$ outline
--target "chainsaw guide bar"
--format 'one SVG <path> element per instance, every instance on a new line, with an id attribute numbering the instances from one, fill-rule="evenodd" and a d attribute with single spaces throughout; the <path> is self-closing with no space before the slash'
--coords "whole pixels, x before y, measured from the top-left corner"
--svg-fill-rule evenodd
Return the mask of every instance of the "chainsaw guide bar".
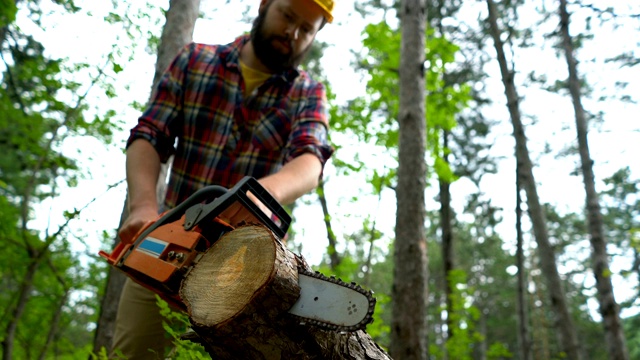
<path id="1" fill-rule="evenodd" d="M 310 325 L 326 330 L 342 332 L 352 332 L 365 329 L 367 325 L 373 321 L 373 315 L 375 308 L 376 300 L 373 296 L 372 291 L 365 290 L 354 282 L 348 283 L 334 276 L 329 277 L 319 272 L 310 271 L 298 265 L 299 284 L 301 288 L 300 297 L 290 310 L 289 313 L 299 320 L 301 325 Z"/>

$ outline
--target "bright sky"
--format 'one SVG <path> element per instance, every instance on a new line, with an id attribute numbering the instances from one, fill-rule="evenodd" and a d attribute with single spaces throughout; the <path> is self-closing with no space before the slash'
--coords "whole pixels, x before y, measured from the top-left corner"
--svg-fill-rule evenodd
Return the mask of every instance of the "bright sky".
<path id="1" fill-rule="evenodd" d="M 576 211 L 583 203 L 584 195 L 581 178 L 568 175 L 575 167 L 577 158 L 558 158 L 554 155 L 558 149 L 575 141 L 574 118 L 569 98 L 550 94 L 532 87 L 521 87 L 522 110 L 526 123 L 531 123 L 531 115 L 536 117 L 535 126 L 528 126 L 529 147 L 539 165 L 535 172 L 542 201 L 557 205 L 560 210 Z M 585 101 L 585 107 L 592 112 L 605 111 L 605 121 L 600 131 L 590 133 L 590 145 L 597 178 L 602 179 L 623 166 L 631 165 L 635 177 L 640 176 L 636 155 L 640 149 L 640 126 L 637 115 L 640 111 L 639 104 L 626 104 L 611 100 L 605 102 Z M 117 32 L 97 20 L 105 15 L 105 3 L 79 2 L 80 6 L 92 7 L 96 18 L 90 18 L 80 15 L 44 19 L 48 32 L 35 34 L 53 56 L 68 57 L 75 61 L 92 61 L 98 63 L 109 50 Z M 81 150 L 82 166 L 91 171 L 93 178 L 84 180 L 77 188 L 69 190 L 54 204 L 46 204 L 42 211 L 52 206 L 52 215 L 73 207 L 80 207 L 105 191 L 108 185 L 124 179 L 124 158 L 121 149 L 130 127 L 136 122 L 137 112 L 123 109 L 126 130 L 116 136 L 116 146 L 106 148 L 93 139 L 75 140 L 67 145 L 69 155 Z M 363 81 L 350 67 L 350 50 L 359 48 L 364 21 L 351 12 L 353 1 L 340 1 L 336 13 L 336 23 L 329 25 L 319 33 L 318 39 L 334 45 L 324 53 L 323 64 L 330 82 L 342 102 L 365 90 Z M 488 91 L 494 94 L 495 105 L 486 114 L 505 123 L 494 132 L 494 153 L 504 155 L 499 174 L 486 176 L 481 188 L 496 206 L 502 207 L 505 220 L 500 227 L 506 239 L 513 238 L 513 216 L 515 184 L 512 135 L 497 65 L 494 61 L 486 70 L 493 76 L 488 82 Z M 395 221 L 395 195 L 389 191 L 384 193 L 381 205 L 374 197 L 363 197 L 359 203 L 344 201 L 366 186 L 361 177 L 337 180 L 329 165 L 327 173 L 329 180 L 327 194 L 339 234 L 347 234 L 359 228 L 363 218 L 369 215 L 376 217 L 379 226 L 391 238 Z M 619 69 L 613 64 L 604 64 L 604 56 L 614 56 L 625 50 L 638 52 L 638 42 L 620 40 L 623 29 L 608 33 L 600 32 L 579 54 L 581 74 L 587 73 L 595 93 L 604 92 L 611 94 L 616 81 L 638 79 L 637 69 Z M 250 26 L 241 21 L 243 7 L 235 3 L 217 11 L 211 11 L 219 2 L 204 0 L 200 8 L 207 18 L 197 21 L 194 41 L 210 43 L 227 43 Z M 124 187 L 120 186 L 97 200 L 74 226 L 75 232 L 86 239 L 91 252 L 97 252 L 101 245 L 96 233 L 115 228 L 118 223 L 124 199 Z M 109 102 L 111 106 L 123 108 L 131 100 L 146 101 L 155 63 L 155 57 L 139 51 L 118 78 L 119 84 L 131 86 L 128 90 L 120 89 L 118 98 Z M 305 247 L 303 254 L 311 263 L 317 263 L 325 250 L 327 242 L 320 206 L 315 203 L 297 210 L 296 215 L 300 222 L 296 226 L 297 237 L 304 238 Z M 518 52 L 515 61 L 518 71 L 517 80 L 522 82 L 528 72 L 534 70 L 553 79 L 566 79 L 566 65 L 547 44 L 545 49 L 534 47 Z M 461 209 L 468 191 L 475 191 L 468 181 L 461 180 L 452 186 L 454 206 Z M 471 9 L 459 17 L 474 25 L 479 14 L 486 14 L 486 4 L 476 2 L 477 9 Z M 634 4 L 637 14 L 640 10 L 632 0 L 616 0 L 616 7 L 623 11 Z M 541 31 L 550 32 L 555 24 L 538 25 L 531 23 L 539 41 Z M 433 200 L 435 187 L 428 190 L 427 207 L 435 210 L 439 205 Z M 635 95 L 640 93 L 640 84 L 632 81 L 624 92 Z M 43 227 L 47 225 L 45 213 L 39 213 L 34 222 Z M 583 25 L 575 15 L 571 31 L 576 34 Z M 373 161 L 384 158 L 384 153 L 362 153 Z M 555 8 L 555 2 L 545 0 L 534 5 Z M 547 142 L 555 152 L 547 155 L 541 154 Z M 606 1 L 593 1 L 602 8 L 612 5 Z M 51 224 L 61 223 L 61 218 L 51 218 Z M 493 55 L 493 43 L 487 43 L 488 51 Z M 251 18 L 257 13 L 257 6 L 252 6 Z M 343 151 L 359 151 L 359 146 Z"/>

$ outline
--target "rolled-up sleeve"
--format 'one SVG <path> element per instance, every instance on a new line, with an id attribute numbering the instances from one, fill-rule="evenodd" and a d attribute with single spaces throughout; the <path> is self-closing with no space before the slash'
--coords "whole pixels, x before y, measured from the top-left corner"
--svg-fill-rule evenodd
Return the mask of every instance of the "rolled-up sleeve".
<path id="1" fill-rule="evenodd" d="M 308 88 L 304 96 L 306 100 L 294 120 L 290 136 L 287 145 L 284 161 L 285 163 L 305 153 L 310 153 L 316 155 L 324 167 L 325 164 L 332 155 L 334 151 L 328 140 L 328 131 L 329 127 L 328 116 L 328 105 L 324 86 L 320 83 L 315 83 L 313 87 Z"/>
<path id="2" fill-rule="evenodd" d="M 149 105 L 139 118 L 136 126 L 131 129 L 127 144 L 127 148 L 135 139 L 144 139 L 150 142 L 158 153 L 163 164 L 175 151 L 174 142 L 181 128 L 183 113 L 184 82 L 190 60 L 195 47 L 195 43 L 191 43 L 182 48 L 162 76 L 153 92 Z"/>

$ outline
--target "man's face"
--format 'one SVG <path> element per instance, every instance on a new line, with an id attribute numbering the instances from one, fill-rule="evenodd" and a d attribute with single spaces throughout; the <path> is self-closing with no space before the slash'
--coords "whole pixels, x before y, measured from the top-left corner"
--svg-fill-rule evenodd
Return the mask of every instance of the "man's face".
<path id="1" fill-rule="evenodd" d="M 275 73 L 290 69 L 295 68 L 301 63 L 311 46 L 316 34 L 323 22 L 323 16 L 317 5 L 309 0 L 263 0 L 260 7 L 259 16 L 255 19 L 251 32 L 251 39 L 256 56 L 268 68 Z"/>

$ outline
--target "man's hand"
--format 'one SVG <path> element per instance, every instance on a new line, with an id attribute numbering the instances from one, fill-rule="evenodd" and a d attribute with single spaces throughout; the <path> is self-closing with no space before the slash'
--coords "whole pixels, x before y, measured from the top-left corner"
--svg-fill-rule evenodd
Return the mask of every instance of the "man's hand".
<path id="1" fill-rule="evenodd" d="M 118 234 L 122 242 L 127 243 L 132 243 L 136 234 L 147 224 L 154 221 L 159 217 L 157 211 L 152 207 L 143 207 L 132 210 L 131 212 L 119 230 Z"/>
<path id="2" fill-rule="evenodd" d="M 285 205 L 293 203 L 297 199 L 308 192 L 317 187 L 320 176 L 322 172 L 322 164 L 314 154 L 306 153 L 295 158 L 286 164 L 277 172 L 268 176 L 258 179 L 259 183 L 281 204 Z"/>

